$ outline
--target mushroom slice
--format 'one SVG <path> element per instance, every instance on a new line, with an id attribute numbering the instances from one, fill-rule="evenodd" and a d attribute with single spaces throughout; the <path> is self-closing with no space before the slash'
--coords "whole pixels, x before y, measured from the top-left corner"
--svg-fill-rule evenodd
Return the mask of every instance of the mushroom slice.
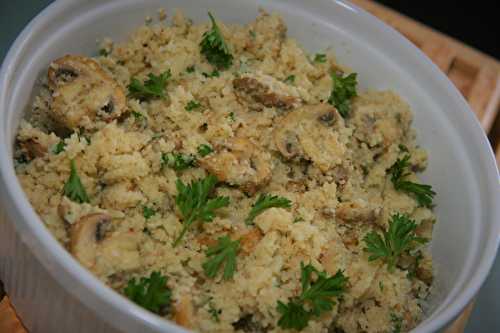
<path id="1" fill-rule="evenodd" d="M 81 264 L 88 268 L 92 268 L 95 264 L 98 247 L 99 243 L 104 239 L 107 228 L 111 222 L 111 218 L 109 215 L 101 213 L 95 213 L 83 216 L 71 226 L 70 233 L 70 251 L 77 259 Z"/>
<path id="2" fill-rule="evenodd" d="M 371 223 L 375 223 L 380 215 L 381 209 L 374 205 L 356 201 L 346 201 L 339 204 L 335 210 L 336 216 L 340 223 L 365 223 L 369 224 Z"/>
<path id="3" fill-rule="evenodd" d="M 246 76 L 234 79 L 233 82 L 233 86 L 238 97 L 242 98 L 249 103 L 249 108 L 258 111 L 262 110 L 262 106 L 269 107 L 275 107 L 287 110 L 299 106 L 300 100 L 297 96 L 285 95 L 284 93 L 278 92 L 271 88 L 271 85 L 262 82 L 255 78 Z"/>
<path id="4" fill-rule="evenodd" d="M 265 184 L 270 180 L 272 168 L 271 159 L 271 155 L 261 149 L 245 138 L 232 138 L 221 150 L 207 156 L 199 161 L 199 165 L 212 174 L 216 175 L 219 180 L 230 184 L 240 186 L 246 193 L 253 194 L 261 186 Z"/>
<path id="5" fill-rule="evenodd" d="M 94 121 L 98 118 L 107 122 L 117 118 L 122 114 L 126 107 L 126 97 L 124 91 L 112 77 L 94 60 L 88 57 L 73 55 L 67 55 L 52 62 L 48 71 L 48 83 L 52 92 L 51 115 L 56 121 L 69 129 L 74 129 L 79 127 L 88 128 L 94 126 Z"/>
<path id="6" fill-rule="evenodd" d="M 275 144 L 280 153 L 287 159 L 296 158 L 300 158 L 312 161 L 317 166 L 324 172 L 341 163 L 343 159 L 346 149 L 345 145 L 340 140 L 340 130 L 345 127 L 343 120 L 335 108 L 327 104 L 317 104 L 304 106 L 288 114 L 281 119 L 277 125 L 273 135 Z"/>
<path id="7" fill-rule="evenodd" d="M 48 151 L 48 147 L 44 145 L 36 138 L 29 138 L 31 139 L 23 140 L 24 141 L 19 140 L 18 143 L 19 148 L 19 152 L 23 155 L 30 161 L 38 157 L 43 157 Z"/>

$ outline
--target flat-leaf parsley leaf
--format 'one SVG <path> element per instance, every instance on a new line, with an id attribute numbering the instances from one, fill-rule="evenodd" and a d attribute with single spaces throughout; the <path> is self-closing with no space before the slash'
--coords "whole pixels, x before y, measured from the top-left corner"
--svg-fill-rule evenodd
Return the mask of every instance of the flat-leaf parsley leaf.
<path id="1" fill-rule="evenodd" d="M 429 207 L 432 205 L 432 200 L 436 193 L 432 189 L 431 185 L 424 184 L 420 184 L 405 180 L 403 179 L 407 176 L 411 174 L 406 171 L 410 165 L 409 160 L 411 156 L 407 154 L 401 159 L 398 158 L 394 164 L 388 170 L 391 175 L 391 180 L 394 186 L 397 191 L 402 191 L 413 195 L 417 201 L 420 206 Z"/>
<path id="2" fill-rule="evenodd" d="M 169 69 L 167 71 L 157 76 L 151 73 L 148 74 L 148 79 L 142 83 L 136 78 L 133 78 L 128 86 L 129 93 L 129 97 L 136 98 L 140 100 L 147 100 L 155 98 L 165 98 L 165 91 L 168 81 L 171 77 L 171 73 Z"/>
<path id="3" fill-rule="evenodd" d="M 161 165 L 166 166 L 175 170 L 176 171 L 181 171 L 196 165 L 196 160 L 194 156 L 180 153 L 168 152 L 170 153 L 163 153 L 161 157 Z"/>
<path id="4" fill-rule="evenodd" d="M 186 185 L 179 179 L 176 180 L 177 194 L 175 201 L 183 219 L 183 229 L 174 242 L 173 247 L 177 246 L 192 224 L 196 222 L 210 222 L 214 219 L 216 210 L 229 205 L 229 198 L 224 196 L 220 196 L 213 198 L 209 198 L 209 196 L 215 187 L 217 180 L 216 176 L 210 175 L 200 180 L 192 181 L 190 185 Z"/>
<path id="5" fill-rule="evenodd" d="M 274 195 L 260 194 L 257 200 L 254 204 L 245 221 L 246 224 L 252 224 L 256 216 L 263 212 L 265 210 L 272 207 L 287 208 L 291 207 L 291 201 L 286 198 Z"/>
<path id="6" fill-rule="evenodd" d="M 217 244 L 211 247 L 210 246 L 206 252 L 207 260 L 201 265 L 207 277 L 214 278 L 219 270 L 224 266 L 223 275 L 223 279 L 227 280 L 232 278 L 236 269 L 236 257 L 240 247 L 240 243 L 238 240 L 232 241 L 227 235 L 222 237 L 218 238 Z"/>
<path id="7" fill-rule="evenodd" d="M 125 295 L 132 301 L 148 310 L 158 314 L 162 313 L 170 304 L 171 300 L 171 290 L 166 286 L 167 278 L 158 272 L 152 272 L 149 278 L 143 277 L 138 281 L 134 278 L 130 279 L 124 291 Z"/>
<path id="8" fill-rule="evenodd" d="M 87 203 L 90 201 L 83 185 L 77 172 L 75 161 L 72 159 L 70 163 L 70 175 L 68 179 L 63 188 L 63 194 L 70 199 L 75 202 L 82 203 Z"/>
<path id="9" fill-rule="evenodd" d="M 348 279 L 343 274 L 340 270 L 333 276 L 327 276 L 327 272 L 320 272 L 310 264 L 305 265 L 301 262 L 301 280 L 302 292 L 300 296 L 289 299 L 288 304 L 278 301 L 277 310 L 281 315 L 277 325 L 284 329 L 290 329 L 301 330 L 307 326 L 310 319 L 314 316 L 319 317 L 323 312 L 331 311 L 336 303 L 333 298 L 341 296 L 346 288 Z M 310 311 L 304 307 L 306 303 Z M 317 276 L 313 282 L 313 275 Z"/>
<path id="10" fill-rule="evenodd" d="M 371 261 L 379 259 L 383 260 L 387 264 L 387 268 L 391 273 L 394 269 L 400 256 L 406 251 L 411 249 L 417 244 L 423 244 L 427 242 L 427 239 L 416 236 L 415 231 L 417 226 L 415 222 L 409 218 L 407 214 L 393 214 L 389 223 L 389 227 L 387 231 L 383 231 L 382 237 L 379 233 L 373 231 L 369 232 L 363 239 L 366 245 L 364 251 L 370 254 L 368 260 Z"/>
<path id="11" fill-rule="evenodd" d="M 198 154 L 202 157 L 204 157 L 208 155 L 213 152 L 213 150 L 211 146 L 206 144 L 202 144 L 197 147 Z"/>
<path id="12" fill-rule="evenodd" d="M 331 73 L 332 83 L 332 90 L 328 102 L 336 108 L 343 118 L 347 117 L 351 109 L 351 98 L 357 96 L 356 88 L 357 82 L 356 78 L 357 74 L 356 73 L 352 73 L 345 77 L 342 77 L 342 75 L 338 75 L 334 72 Z"/>
<path id="13" fill-rule="evenodd" d="M 205 32 L 203 35 L 202 41 L 200 42 L 201 52 L 205 57 L 209 63 L 219 69 L 225 69 L 229 68 L 232 64 L 233 58 L 218 26 L 214 18 L 209 11 L 208 14 L 212 23 L 212 27 L 211 30 Z"/>

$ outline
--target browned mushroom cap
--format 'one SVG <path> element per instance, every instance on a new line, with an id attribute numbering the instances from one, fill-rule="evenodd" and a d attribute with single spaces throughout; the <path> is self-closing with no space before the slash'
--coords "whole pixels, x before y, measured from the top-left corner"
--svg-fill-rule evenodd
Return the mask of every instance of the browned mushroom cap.
<path id="1" fill-rule="evenodd" d="M 375 223 L 380 215 L 380 209 L 371 205 L 362 205 L 355 201 L 347 201 L 345 202 L 339 203 L 335 211 L 336 217 L 340 223 Z"/>
<path id="2" fill-rule="evenodd" d="M 270 180 L 272 168 L 270 153 L 264 151 L 245 138 L 234 138 L 229 140 L 223 149 L 199 160 L 200 166 L 216 176 L 221 181 L 240 186 L 246 192 L 252 194 L 261 186 L 265 184 Z"/>
<path id="3" fill-rule="evenodd" d="M 18 141 L 18 144 L 20 152 L 29 160 L 31 160 L 38 157 L 43 157 L 48 151 L 48 147 L 39 142 L 36 138 L 31 138 L 26 140 L 20 141 Z"/>
<path id="4" fill-rule="evenodd" d="M 241 77 L 233 80 L 233 86 L 238 97 L 242 98 L 248 102 L 251 109 L 258 111 L 262 110 L 262 106 L 269 107 L 275 107 L 287 110 L 299 105 L 300 99 L 294 96 L 288 96 L 272 92 L 269 86 L 251 77 Z"/>
<path id="5" fill-rule="evenodd" d="M 80 263 L 88 268 L 94 267 L 95 263 L 98 244 L 105 238 L 106 230 L 111 221 L 111 216 L 101 213 L 94 213 L 83 216 L 71 226 L 70 233 L 70 251 Z"/>
<path id="6" fill-rule="evenodd" d="M 101 67 L 96 61 L 88 57 L 73 55 L 67 55 L 54 61 L 50 66 L 48 72 L 48 79 L 49 87 L 52 91 L 52 101 L 51 106 L 52 116 L 57 122 L 70 129 L 81 127 L 88 128 L 97 117 L 105 121 L 110 121 L 119 117 L 126 108 L 126 97 L 122 88 Z"/>
<path id="7" fill-rule="evenodd" d="M 282 155 L 286 158 L 301 158 L 312 161 L 315 164 L 323 171 L 327 170 L 341 162 L 346 147 L 339 141 L 339 134 L 338 130 L 344 127 L 344 122 L 335 108 L 328 104 L 317 104 L 304 106 L 288 114 L 281 119 L 275 128 L 274 135 L 274 141 L 277 148 Z"/>

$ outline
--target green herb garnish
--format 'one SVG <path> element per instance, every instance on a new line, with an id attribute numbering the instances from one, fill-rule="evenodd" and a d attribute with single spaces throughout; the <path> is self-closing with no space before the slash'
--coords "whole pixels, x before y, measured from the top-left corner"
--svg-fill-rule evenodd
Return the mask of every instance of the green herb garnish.
<path id="1" fill-rule="evenodd" d="M 194 65 L 190 65 L 192 66 L 188 66 L 186 69 L 187 74 L 188 73 L 192 73 L 195 72 L 195 67 Z"/>
<path id="2" fill-rule="evenodd" d="M 401 332 L 403 319 L 395 314 L 394 313 L 390 313 L 390 318 L 393 325 L 393 329 L 392 333 L 399 333 Z"/>
<path id="3" fill-rule="evenodd" d="M 68 179 L 63 188 L 63 194 L 71 200 L 75 202 L 82 203 L 86 203 L 90 202 L 88 196 L 77 172 L 75 161 L 72 159 L 70 163 L 70 175 Z"/>
<path id="4" fill-rule="evenodd" d="M 420 206 L 428 207 L 432 207 L 432 200 L 436 193 L 432 189 L 432 185 L 420 184 L 405 180 L 403 179 L 411 173 L 406 171 L 410 165 L 409 160 L 411 155 L 407 155 L 401 159 L 398 158 L 396 162 L 391 166 L 388 171 L 391 175 L 391 180 L 396 190 L 405 192 L 414 196 Z"/>
<path id="5" fill-rule="evenodd" d="M 171 299 L 171 290 L 166 286 L 167 278 L 158 272 L 152 272 L 149 278 L 143 277 L 138 281 L 134 278 L 128 281 L 128 285 L 124 290 L 125 295 L 131 300 L 137 304 L 148 310 L 158 314 L 163 311 L 170 305 Z"/>
<path id="6" fill-rule="evenodd" d="M 327 59 L 326 56 L 326 54 L 322 54 L 318 53 L 319 54 L 316 54 L 314 58 L 314 62 L 319 63 L 325 63 Z"/>
<path id="7" fill-rule="evenodd" d="M 224 266 L 223 275 L 223 279 L 227 280 L 232 278 L 236 269 L 236 257 L 239 250 L 240 244 L 239 240 L 233 241 L 227 236 L 218 238 L 218 243 L 211 247 L 210 246 L 206 252 L 207 260 L 201 265 L 207 277 L 214 278 L 219 270 Z"/>
<path id="8" fill-rule="evenodd" d="M 209 196 L 215 187 L 217 180 L 216 176 L 210 175 L 202 179 L 196 181 L 192 181 L 190 185 L 185 185 L 179 178 L 176 182 L 177 191 L 178 193 L 175 199 L 176 204 L 182 216 L 183 222 L 183 228 L 181 232 L 174 242 L 173 247 L 177 246 L 182 238 L 193 223 L 198 222 L 211 222 L 215 216 L 215 211 L 218 209 L 229 205 L 229 197 L 220 196 L 213 198 L 209 198 Z"/>
<path id="9" fill-rule="evenodd" d="M 328 101 L 333 107 L 334 105 L 343 118 L 347 117 L 351 109 L 351 99 L 357 95 L 356 88 L 357 82 L 356 78 L 357 74 L 355 73 L 350 74 L 344 78 L 340 75 L 338 75 L 332 71 L 331 76 L 333 84 L 332 87 L 332 91 Z"/>
<path id="10" fill-rule="evenodd" d="M 383 231 L 382 237 L 379 233 L 373 231 L 369 232 L 363 239 L 366 245 L 364 251 L 370 254 L 368 260 L 373 261 L 379 259 L 383 260 L 387 264 L 387 268 L 391 273 L 394 269 L 400 256 L 406 251 L 411 249 L 417 244 L 423 244 L 427 242 L 427 239 L 416 236 L 415 231 L 417 226 L 415 222 L 409 218 L 407 214 L 393 214 L 389 223 L 389 227 L 387 231 Z"/>
<path id="11" fill-rule="evenodd" d="M 206 144 L 202 144 L 197 147 L 198 154 L 202 157 L 204 157 L 208 155 L 213 152 L 213 151 L 212 147 Z"/>
<path id="12" fill-rule="evenodd" d="M 289 329 L 302 330 L 307 326 L 310 319 L 314 316 L 319 317 L 323 312 L 331 311 L 336 303 L 333 297 L 340 297 L 346 288 L 348 279 L 343 274 L 340 270 L 333 276 L 328 277 L 326 272 L 321 272 L 309 264 L 306 266 L 301 262 L 301 278 L 302 292 L 300 296 L 289 299 L 288 304 L 278 301 L 277 310 L 281 315 L 277 325 L 283 329 Z M 313 273 L 317 278 L 313 281 Z M 303 306 L 308 304 L 308 310 Z"/>
<path id="13" fill-rule="evenodd" d="M 260 194 L 257 200 L 253 205 L 251 210 L 245 221 L 246 224 L 252 224 L 256 216 L 263 212 L 265 210 L 272 207 L 287 208 L 291 207 L 291 201 L 286 198 L 274 195 Z"/>
<path id="14" fill-rule="evenodd" d="M 131 112 L 131 113 L 134 117 L 136 120 L 140 120 L 144 118 L 144 115 L 138 112 L 134 111 Z"/>
<path id="15" fill-rule="evenodd" d="M 201 52 L 205 57 L 207 61 L 218 69 L 225 69 L 229 68 L 232 64 L 233 58 L 218 26 L 214 18 L 209 11 L 208 14 L 212 23 L 212 28 L 208 31 L 203 34 L 202 40 L 200 44 Z"/>
<path id="16" fill-rule="evenodd" d="M 165 91 L 168 81 L 171 77 L 171 73 L 169 69 L 167 71 L 157 76 L 151 73 L 148 74 L 148 79 L 142 83 L 137 79 L 133 77 L 128 87 L 129 93 L 129 97 L 136 98 L 140 100 L 147 100 L 155 98 L 165 98 Z"/>
<path id="17" fill-rule="evenodd" d="M 187 111 L 191 111 L 200 107 L 201 107 L 201 103 L 195 100 L 190 100 L 185 107 L 186 112 Z"/>
<path id="18" fill-rule="evenodd" d="M 156 211 L 152 208 L 145 206 L 143 208 L 143 215 L 146 220 L 147 220 L 156 214 Z"/>
<path id="19" fill-rule="evenodd" d="M 170 153 L 163 153 L 161 157 L 161 162 L 162 166 L 166 166 L 175 170 L 176 171 L 181 171 L 186 169 L 192 167 L 196 166 L 196 159 L 194 156 L 180 153 L 168 152 Z"/>
<path id="20" fill-rule="evenodd" d="M 60 141 L 56 144 L 58 145 L 55 145 L 52 151 L 53 151 L 53 153 L 57 155 L 65 150 L 66 144 L 63 140 Z"/>
<path id="21" fill-rule="evenodd" d="M 291 84 L 293 84 L 295 81 L 295 75 L 289 75 L 284 81 L 284 83 Z"/>
<path id="22" fill-rule="evenodd" d="M 220 72 L 217 70 L 213 70 L 211 73 L 203 72 L 202 73 L 203 76 L 207 78 L 219 77 L 220 76 Z"/>
<path id="23" fill-rule="evenodd" d="M 235 117 L 234 112 L 230 112 L 228 116 L 229 119 L 233 122 L 235 121 Z"/>
<path id="24" fill-rule="evenodd" d="M 220 320 L 219 316 L 222 312 L 222 310 L 220 309 L 215 308 L 215 306 L 211 303 L 213 302 L 209 302 L 209 307 L 208 311 L 214 321 L 218 323 L 220 322 Z"/>

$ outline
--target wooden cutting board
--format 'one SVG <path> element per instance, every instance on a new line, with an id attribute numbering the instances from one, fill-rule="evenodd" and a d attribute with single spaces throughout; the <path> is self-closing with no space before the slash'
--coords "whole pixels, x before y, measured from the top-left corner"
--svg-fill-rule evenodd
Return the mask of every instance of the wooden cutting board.
<path id="1" fill-rule="evenodd" d="M 434 62 L 450 79 L 457 87 L 471 106 L 486 132 L 490 131 L 493 127 L 490 137 L 496 149 L 498 163 L 500 166 L 500 119 L 495 120 L 498 116 L 500 97 L 500 65 L 499 61 L 460 42 L 434 30 L 418 22 L 370 0 L 350 0 L 396 29 L 428 55 Z M 11 304 L 7 296 L 0 303 L 0 333 L 27 333 Z M 451 326 L 447 329 L 445 333 L 463 333 L 465 326 L 473 307 L 472 301 Z"/>

